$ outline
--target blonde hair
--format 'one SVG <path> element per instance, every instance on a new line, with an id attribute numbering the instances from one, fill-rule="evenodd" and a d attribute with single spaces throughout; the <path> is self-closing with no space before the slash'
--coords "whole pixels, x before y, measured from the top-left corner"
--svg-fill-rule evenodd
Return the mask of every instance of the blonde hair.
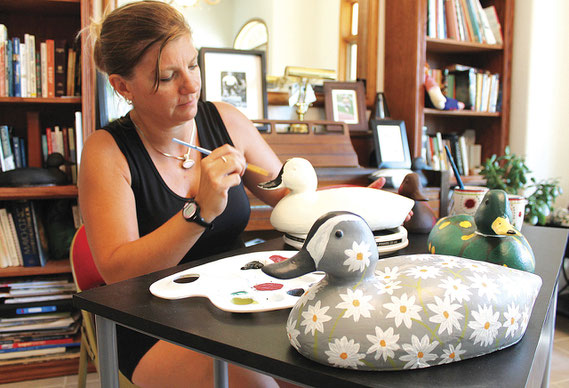
<path id="1" fill-rule="evenodd" d="M 160 70 L 159 65 L 162 51 L 166 44 L 172 40 L 187 34 L 191 36 L 191 30 L 184 17 L 181 13 L 171 6 L 159 1 L 142 1 L 123 5 L 106 15 L 101 23 L 91 22 L 90 34 L 94 36 L 95 40 L 93 48 L 94 61 L 98 69 L 109 75 L 116 74 L 128 79 L 133 75 L 134 68 L 140 61 L 149 48 L 159 43 L 159 52 L 156 62 L 154 87 L 156 92 L 159 86 Z"/>

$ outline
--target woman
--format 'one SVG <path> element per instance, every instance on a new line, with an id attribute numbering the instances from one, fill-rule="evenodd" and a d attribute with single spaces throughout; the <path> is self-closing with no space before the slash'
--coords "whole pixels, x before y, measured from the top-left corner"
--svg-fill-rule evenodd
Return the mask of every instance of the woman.
<path id="1" fill-rule="evenodd" d="M 257 188 L 257 183 L 276 176 L 282 164 L 249 120 L 230 104 L 199 102 L 201 84 L 197 56 L 189 28 L 181 14 L 163 2 L 149 1 L 128 4 L 111 12 L 102 23 L 94 47 L 94 56 L 97 67 L 107 74 L 114 90 L 132 104 L 132 110 L 124 117 L 93 133 L 84 144 L 79 183 L 79 198 L 90 246 L 97 266 L 106 282 L 111 283 L 156 271 L 241 246 L 239 235 L 247 225 L 250 209 L 244 185 L 267 204 L 274 205 L 284 195 L 284 191 L 264 191 Z M 212 384 L 212 362 L 209 357 L 120 327 L 117 334 L 120 371 L 137 385 L 145 387 L 203 386 Z M 230 365 L 229 380 L 231 384 L 251 387 L 277 385 L 272 378 Z M 173 137 L 214 151 L 208 157 L 174 142 Z M 265 177 L 245 169 L 248 162 L 268 170 L 271 176 Z"/>

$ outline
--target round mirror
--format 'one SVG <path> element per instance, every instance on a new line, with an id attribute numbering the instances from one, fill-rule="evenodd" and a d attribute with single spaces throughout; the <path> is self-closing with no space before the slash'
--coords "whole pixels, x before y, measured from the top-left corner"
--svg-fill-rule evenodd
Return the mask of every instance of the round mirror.
<path id="1" fill-rule="evenodd" d="M 245 24 L 240 30 L 237 35 L 234 42 L 234 49 L 253 50 L 261 50 L 266 51 L 268 42 L 268 29 L 265 22 L 260 19 L 252 19 Z"/>

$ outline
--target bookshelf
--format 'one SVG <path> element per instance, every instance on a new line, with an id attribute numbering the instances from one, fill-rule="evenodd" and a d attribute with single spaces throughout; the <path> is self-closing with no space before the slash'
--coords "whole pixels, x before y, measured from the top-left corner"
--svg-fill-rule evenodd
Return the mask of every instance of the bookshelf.
<path id="1" fill-rule="evenodd" d="M 13 127 L 16 135 L 26 139 L 26 150 L 29 167 L 42 167 L 41 141 L 41 133 L 46 127 L 55 125 L 75 127 L 75 112 L 82 111 L 81 128 L 84 140 L 95 128 L 95 73 L 93 61 L 90 55 L 90 45 L 85 36 L 81 36 L 81 41 L 76 43 L 82 47 L 81 70 L 81 96 L 44 98 L 40 97 L 0 97 L 0 123 Z M 69 44 L 73 43 L 77 33 L 89 23 L 94 13 L 94 2 L 89 0 L 1 0 L 0 5 L 0 23 L 7 27 L 9 38 L 17 36 L 23 41 L 24 34 L 34 34 L 38 51 L 41 43 L 47 39 L 65 39 Z M 67 375 L 78 373 L 78 354 L 50 358 L 48 361 L 9 365 L 0 365 L 0 383 Z M 73 185 L 16 188 L 0 187 L 0 201 L 28 199 L 38 200 L 77 197 L 77 187 Z M 0 279 L 10 277 L 29 277 L 51 274 L 69 274 L 71 270 L 68 260 L 62 261 L 48 261 L 44 267 L 11 267 L 0 269 Z"/>
<path id="2" fill-rule="evenodd" d="M 454 132 L 460 134 L 466 129 L 474 129 L 476 133 L 476 143 L 482 145 L 482 161 L 494 154 L 502 154 L 508 142 L 509 130 L 511 71 L 511 62 L 513 42 L 514 0 L 481 0 L 482 7 L 495 6 L 502 29 L 503 37 L 503 44 L 488 44 L 427 37 L 427 0 L 386 0 L 385 11 L 385 48 L 384 91 L 392 117 L 406 121 L 407 135 L 413 157 L 420 156 L 422 145 L 422 127 L 427 126 L 431 135 L 434 130 L 444 133 Z M 457 63 L 499 73 L 502 92 L 502 104 L 501 111 L 496 113 L 468 111 L 443 111 L 425 108 L 424 81 L 424 67 L 426 63 L 432 68 L 440 68 Z"/>

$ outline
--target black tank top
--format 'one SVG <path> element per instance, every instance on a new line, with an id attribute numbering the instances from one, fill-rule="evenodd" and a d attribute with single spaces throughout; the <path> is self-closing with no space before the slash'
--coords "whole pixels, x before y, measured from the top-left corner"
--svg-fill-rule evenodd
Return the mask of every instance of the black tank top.
<path id="1" fill-rule="evenodd" d="M 128 113 L 123 117 L 112 122 L 102 129 L 109 132 L 126 158 L 129 166 L 131 177 L 131 185 L 135 199 L 139 232 L 141 237 L 155 230 L 182 209 L 185 202 L 189 199 L 179 196 L 170 189 L 160 175 L 139 136 Z M 229 189 L 227 206 L 224 212 L 213 221 L 213 229 L 205 231 L 196 243 L 179 263 L 191 261 L 232 249 L 243 247 L 243 243 L 239 237 L 246 226 L 250 215 L 250 205 L 242 183 L 238 186 Z M 224 144 L 233 144 L 225 126 L 214 104 L 210 102 L 198 101 L 198 112 L 195 118 L 198 130 L 200 146 L 212 150 Z"/>

